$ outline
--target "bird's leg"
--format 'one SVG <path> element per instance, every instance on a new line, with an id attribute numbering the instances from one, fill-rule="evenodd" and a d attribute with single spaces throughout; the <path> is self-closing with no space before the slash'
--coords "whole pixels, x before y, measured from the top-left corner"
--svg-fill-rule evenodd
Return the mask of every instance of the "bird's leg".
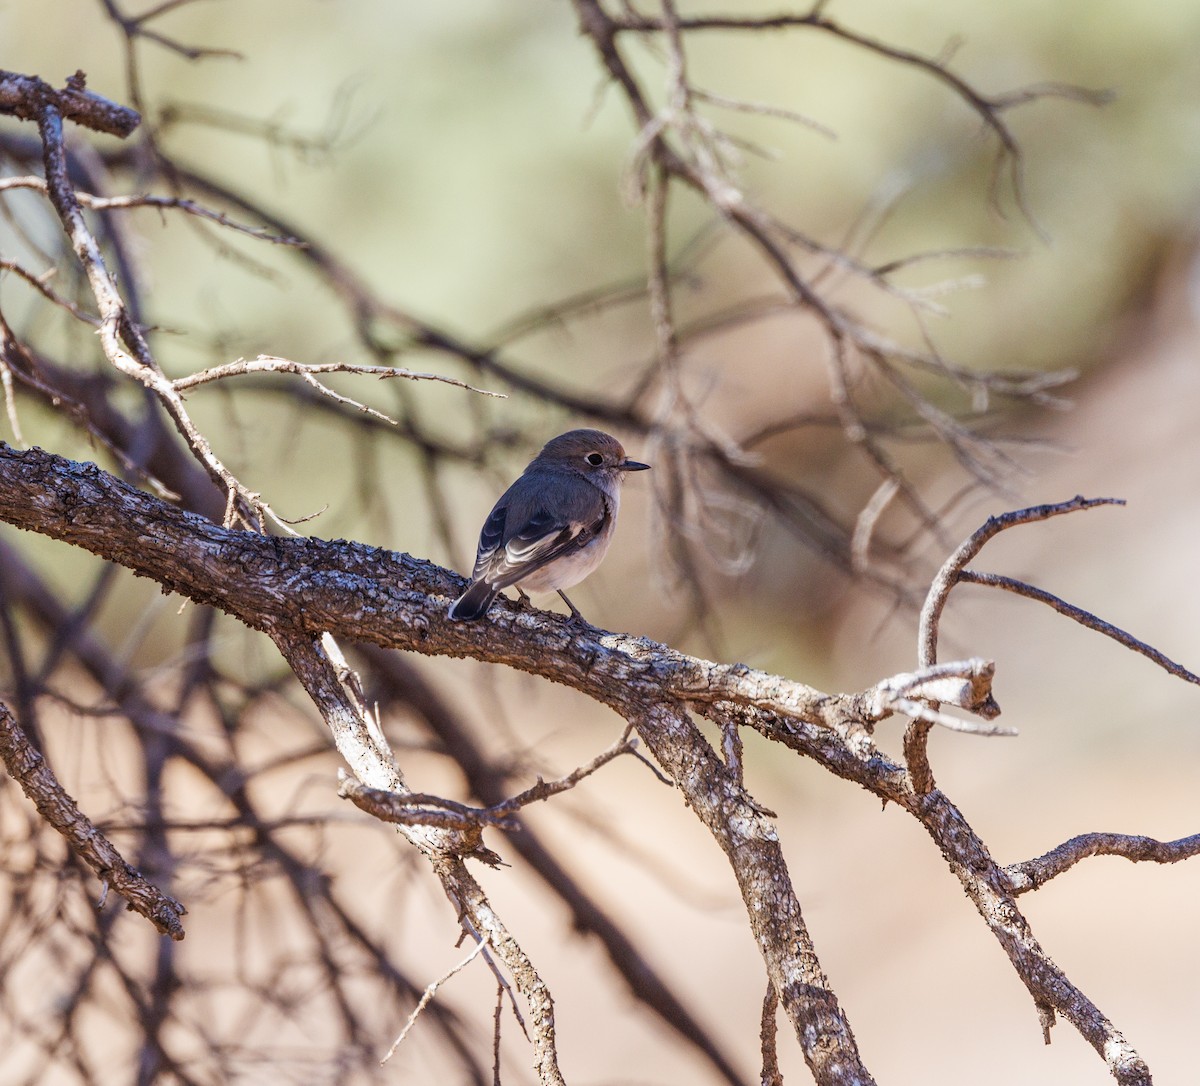
<path id="1" fill-rule="evenodd" d="M 532 607 L 532 601 L 528 594 L 519 586 L 513 586 L 518 594 L 518 601 L 521 606 L 528 608 Z"/>
<path id="2" fill-rule="evenodd" d="M 571 622 L 586 622 L 581 613 L 564 593 L 560 590 L 556 589 L 558 594 L 567 605 L 571 612 Z"/>

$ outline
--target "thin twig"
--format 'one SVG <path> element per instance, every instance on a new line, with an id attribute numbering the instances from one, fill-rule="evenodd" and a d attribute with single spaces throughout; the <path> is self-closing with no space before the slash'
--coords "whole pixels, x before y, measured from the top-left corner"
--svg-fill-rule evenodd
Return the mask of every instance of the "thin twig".
<path id="1" fill-rule="evenodd" d="M 128 210 L 140 208 L 176 209 L 262 241 L 286 246 L 301 247 L 306 243 L 296 238 L 277 234 L 233 220 L 224 213 L 207 207 L 192 199 L 148 194 L 136 194 L 106 197 L 99 196 L 76 189 L 76 196 L 80 204 L 92 210 L 103 211 Z M 23 189 L 46 192 L 46 182 L 41 178 L 33 176 L 0 178 L 0 190 Z"/>
<path id="2" fill-rule="evenodd" d="M 178 391 L 186 391 L 210 382 L 231 377 L 265 373 L 288 373 L 301 375 L 323 393 L 349 403 L 355 403 L 338 396 L 325 386 L 309 379 L 316 374 L 343 373 L 376 377 L 380 379 L 404 379 L 416 381 L 434 381 L 495 398 L 507 398 L 506 394 L 479 388 L 457 379 L 445 375 L 414 371 L 397 367 L 343 363 L 303 363 L 276 356 L 260 355 L 253 359 L 241 358 L 227 364 L 210 368 L 175 380 L 173 384 Z M 368 408 L 362 408 L 389 422 L 395 421 Z"/>
<path id="3" fill-rule="evenodd" d="M 496 1001 L 493 1013 L 493 1086 L 501 1086 L 501 1029 L 505 989 L 503 985 L 498 984 Z"/>
<path id="4" fill-rule="evenodd" d="M 441 797 L 420 793 L 403 793 L 368 787 L 343 771 L 340 776 L 338 794 L 381 820 L 404 825 L 426 825 L 467 831 L 490 825 L 512 830 L 520 828 L 513 816 L 522 808 L 574 788 L 578 783 L 621 755 L 635 752 L 639 742 L 628 727 L 621 738 L 610 748 L 564 777 L 551 781 L 538 780 L 536 784 L 515 796 L 486 808 L 474 807 Z"/>
<path id="5" fill-rule="evenodd" d="M 12 433 L 15 444 L 23 447 L 25 443 L 21 428 L 15 400 L 12 370 L 7 359 L 7 351 L 3 349 L 3 342 L 0 340 L 0 382 L 3 386 L 6 413 Z"/>
<path id="6" fill-rule="evenodd" d="M 872 496 L 859 512 L 850 544 L 851 559 L 855 569 L 864 570 L 870 566 L 871 541 L 880 518 L 899 489 L 899 483 L 893 478 L 885 478 L 879 485 Z"/>
<path id="7" fill-rule="evenodd" d="M 998 574 L 964 570 L 959 575 L 959 581 L 999 588 L 1046 604 L 1056 611 L 1093 630 L 1101 633 L 1130 649 L 1143 655 L 1157 664 L 1169 673 L 1190 683 L 1200 684 L 1200 676 L 1170 659 L 1163 653 L 1095 615 L 1046 591 L 1019 580 Z"/>
<path id="8" fill-rule="evenodd" d="M 778 1000 L 773 983 L 768 980 L 762 1005 L 760 1025 L 760 1045 L 762 1064 L 760 1086 L 783 1086 L 784 1080 L 778 1064 L 777 1043 L 777 1016 Z"/>
<path id="9" fill-rule="evenodd" d="M 64 309 L 78 319 L 93 326 L 99 326 L 100 320 L 94 315 L 85 311 L 73 301 L 53 291 L 46 283 L 46 279 L 53 273 L 55 269 L 43 275 L 34 274 L 14 260 L 0 257 L 0 268 L 14 273 L 54 304 Z M 0 188 L 4 181 L 0 178 Z"/>
<path id="10" fill-rule="evenodd" d="M 535 785 L 508 800 L 487 809 L 487 813 L 495 817 L 504 817 L 532 803 L 544 800 L 575 787 L 578 783 L 621 755 L 634 753 L 638 746 L 638 739 L 631 734 L 632 728 L 628 727 L 620 739 L 607 750 L 598 755 L 585 765 L 578 768 L 563 778 L 549 782 L 539 779 Z"/>
<path id="11" fill-rule="evenodd" d="M 433 998 L 439 987 L 470 964 L 487 946 L 489 936 L 485 935 L 475 942 L 470 952 L 459 962 L 438 979 L 430 983 L 425 989 L 420 999 L 409 1016 L 403 1028 L 385 1055 L 380 1061 L 380 1066 L 387 1063 L 411 1030 L 421 1013 Z"/>
<path id="12" fill-rule="evenodd" d="M 950 555 L 932 582 L 920 615 L 918 638 L 918 658 L 920 666 L 927 667 L 936 663 L 938 633 L 941 615 L 954 585 L 960 580 L 963 569 L 979 552 L 986 543 L 1001 531 L 1017 526 L 1046 520 L 1056 516 L 1112 505 L 1124 505 L 1124 499 L 1106 498 L 1086 499 L 1080 495 L 1068 501 L 1031 507 L 991 517 Z"/>
<path id="13" fill-rule="evenodd" d="M 202 465 L 228 495 L 230 517 L 235 512 L 247 527 L 259 529 L 263 515 L 279 521 L 258 495 L 246 489 L 214 454 L 208 441 L 190 419 L 181 398 L 154 360 L 141 333 L 129 316 L 124 300 L 106 266 L 97 241 L 88 226 L 70 180 L 64 138 L 62 114 L 52 101 L 43 101 L 37 115 L 43 150 L 48 194 L 82 264 L 98 306 L 102 322 L 100 329 L 104 357 L 120 372 L 142 384 L 159 398 Z M 288 526 L 282 525 L 290 534 L 295 534 Z"/>

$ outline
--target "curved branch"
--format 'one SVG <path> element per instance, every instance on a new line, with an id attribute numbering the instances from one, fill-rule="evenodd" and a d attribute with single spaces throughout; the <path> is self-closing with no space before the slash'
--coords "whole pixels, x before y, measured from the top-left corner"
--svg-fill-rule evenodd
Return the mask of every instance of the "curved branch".
<path id="1" fill-rule="evenodd" d="M 195 515 L 178 511 L 98 470 L 35 450 L 20 452 L 0 445 L 0 519 L 83 547 L 272 634 L 322 707 L 351 766 L 376 775 L 366 782 L 396 790 L 398 778 L 372 747 L 370 723 L 359 718 L 329 666 L 313 659 L 320 632 L 427 654 L 468 656 L 508 665 L 563 683 L 610 706 L 631 721 L 730 859 L 771 977 L 819 1083 L 868 1082 L 846 1020 L 820 969 L 782 860 L 775 828 L 688 718 L 687 705 L 724 722 L 750 725 L 912 813 L 936 842 L 1033 997 L 1045 1021 L 1053 1011 L 1065 1015 L 1106 1061 L 1119 1083 L 1149 1083 L 1145 1064 L 1113 1024 L 1074 986 L 1037 943 L 1013 899 L 1008 879 L 957 809 L 941 792 L 916 792 L 905 770 L 880 754 L 870 739 L 872 694 L 830 695 L 738 665 L 722 665 L 689 657 L 643 638 L 613 634 L 499 601 L 485 624 L 452 623 L 444 611 L 463 580 L 427 562 L 351 543 L 277 538 L 223 529 Z M 503 934 L 457 856 L 432 849 L 431 863 L 487 923 L 471 927 L 478 938 L 492 930 L 492 944 L 502 956 Z M 416 828 L 405 833 L 435 835 L 441 831 Z M 528 991 L 546 994 L 527 976 Z"/>
<path id="2" fill-rule="evenodd" d="M 722 1078 L 733 1086 L 740 1086 L 745 1080 L 732 1061 L 622 927 L 564 866 L 528 822 L 521 822 L 520 831 L 508 836 L 508 844 L 530 867 L 569 911 L 573 930 L 597 938 L 617 972 L 625 980 L 634 996 L 660 1017 L 661 1021 L 701 1052 Z M 369 662 L 374 677 L 383 688 L 372 693 L 405 704 L 422 718 L 465 775 L 472 793 L 490 807 L 505 801 L 509 793 L 502 787 L 509 767 L 496 764 L 456 714 L 452 712 L 407 658 L 373 645 L 359 645 L 358 650 Z"/>
<path id="3" fill-rule="evenodd" d="M 1168 842 L 1163 842 L 1150 837 L 1098 832 L 1078 835 L 1037 858 L 1005 866 L 1003 870 L 1008 877 L 1014 896 L 1035 890 L 1083 860 L 1093 856 L 1118 856 L 1133 862 L 1175 863 L 1200 854 L 1200 833 Z"/>
<path id="4" fill-rule="evenodd" d="M 864 722 L 852 702 L 827 714 L 829 728 L 743 709 L 742 721 L 770 739 L 810 757 L 840 777 L 863 786 L 887 802 L 893 802 L 915 817 L 933 840 L 1032 997 L 1039 1012 L 1047 1043 L 1055 1012 L 1069 1020 L 1106 1063 L 1115 1080 L 1128 1086 L 1150 1086 L 1151 1076 L 1144 1061 L 1120 1031 L 1068 977 L 1039 944 L 1015 901 L 1008 877 L 956 806 L 941 792 L 916 793 L 906 771 L 870 745 L 863 734 Z"/>
<path id="5" fill-rule="evenodd" d="M 466 832 L 423 825 L 399 825 L 399 831 L 428 858 L 462 924 L 479 943 L 488 943 L 509 969 L 530 1008 L 536 1069 L 542 1086 L 565 1086 L 557 1060 L 553 1002 L 549 989 L 522 948 L 506 928 L 464 863 L 464 856 L 483 853 L 478 827 Z M 405 783 L 378 728 L 366 717 L 356 695 L 340 674 L 342 664 L 331 657 L 322 640 L 272 622 L 269 633 L 327 722 L 339 751 L 360 781 L 372 788 L 392 792 L 407 792 Z"/>
<path id="6" fill-rule="evenodd" d="M 1057 516 L 1107 505 L 1124 505 L 1123 499 L 1102 498 L 1092 499 L 1077 496 L 1069 501 L 1032 507 L 991 517 L 952 553 L 933 579 L 920 615 L 918 634 L 918 659 L 921 667 L 932 667 L 936 662 L 940 620 L 951 591 L 962 580 L 965 567 L 989 540 L 1007 528 L 1042 521 Z M 906 730 L 904 741 L 905 760 L 915 789 L 925 794 L 934 788 L 934 778 L 929 764 L 927 745 L 932 722 L 925 720 L 914 720 Z"/>
<path id="7" fill-rule="evenodd" d="M 961 582 L 1000 588 L 1046 604 L 1058 612 L 1088 628 L 1101 633 L 1153 661 L 1169 673 L 1190 683 L 1200 684 L 1200 676 L 1167 657 L 1163 653 L 1095 615 L 1037 587 L 1013 578 L 997 574 L 963 570 L 958 577 Z"/>
<path id="8" fill-rule="evenodd" d="M 69 178 L 61 112 L 53 100 L 43 101 L 36 114 L 43 150 L 47 189 L 52 203 L 87 276 L 101 318 L 100 337 L 105 357 L 115 369 L 155 393 L 194 453 L 212 479 L 227 492 L 231 510 L 236 509 L 247 524 L 257 526 L 267 507 L 248 491 L 214 454 L 208 441 L 193 424 L 179 395 L 154 361 L 142 335 L 134 323 L 101 254 L 100 247 L 88 226 Z"/>
<path id="9" fill-rule="evenodd" d="M 725 690 L 736 693 L 744 678 L 761 695 L 764 681 L 743 667 L 724 667 L 678 654 L 650 642 L 576 627 L 554 617 L 498 606 L 490 623 L 460 624 L 445 618 L 445 604 L 462 580 L 429 563 L 352 544 L 261 536 L 227 529 L 172 508 L 89 465 L 80 465 L 38 450 L 18 451 L 0 445 L 0 519 L 74 543 L 146 575 L 194 599 L 202 599 L 271 634 L 328 721 L 340 751 L 362 783 L 396 792 L 406 788 L 396 768 L 385 760 L 315 640 L 325 631 L 378 644 L 500 661 L 571 685 L 608 704 L 634 723 L 647 746 L 673 778 L 729 856 L 771 976 L 819 1084 L 870 1083 L 848 1024 L 820 968 L 783 860 L 777 832 L 687 718 L 680 702 L 663 689 L 700 694 L 704 675 L 721 675 Z M 513 972 L 524 995 L 552 1021 L 548 992 L 516 955 L 518 951 L 455 854 L 471 841 L 448 844 L 437 829 L 401 828 L 430 859 L 454 901 L 478 909 L 477 935 L 491 930 L 493 947 Z M 782 681 L 770 693 L 804 706 L 810 689 Z"/>
<path id="10" fill-rule="evenodd" d="M 918 637 L 918 658 L 921 666 L 926 667 L 936 664 L 938 631 L 941 617 L 950 593 L 967 565 L 981 550 L 986 543 L 1002 531 L 1012 527 L 1046 520 L 1056 516 L 1112 505 L 1125 505 L 1124 499 L 1108 498 L 1088 499 L 1079 495 L 1068 501 L 1052 504 L 1045 504 L 991 517 L 953 552 L 943 565 L 932 582 L 921 612 Z"/>

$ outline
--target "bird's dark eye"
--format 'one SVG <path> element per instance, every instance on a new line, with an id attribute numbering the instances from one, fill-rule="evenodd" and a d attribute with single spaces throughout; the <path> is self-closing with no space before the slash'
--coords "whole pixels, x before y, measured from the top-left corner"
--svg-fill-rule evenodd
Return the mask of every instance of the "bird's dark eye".
<path id="1" fill-rule="evenodd" d="M 586 460 L 591 466 L 596 467 L 601 466 L 603 462 L 603 456 L 595 451 L 586 455 Z"/>

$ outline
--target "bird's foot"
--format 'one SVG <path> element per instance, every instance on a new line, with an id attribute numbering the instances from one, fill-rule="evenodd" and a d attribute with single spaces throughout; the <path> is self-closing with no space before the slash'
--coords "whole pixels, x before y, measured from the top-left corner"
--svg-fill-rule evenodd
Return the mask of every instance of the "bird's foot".
<path id="1" fill-rule="evenodd" d="M 577 624 L 588 625 L 587 621 L 567 596 L 560 590 L 556 590 L 558 594 L 566 604 L 570 610 L 571 614 L 568 620 L 571 624 Z"/>

